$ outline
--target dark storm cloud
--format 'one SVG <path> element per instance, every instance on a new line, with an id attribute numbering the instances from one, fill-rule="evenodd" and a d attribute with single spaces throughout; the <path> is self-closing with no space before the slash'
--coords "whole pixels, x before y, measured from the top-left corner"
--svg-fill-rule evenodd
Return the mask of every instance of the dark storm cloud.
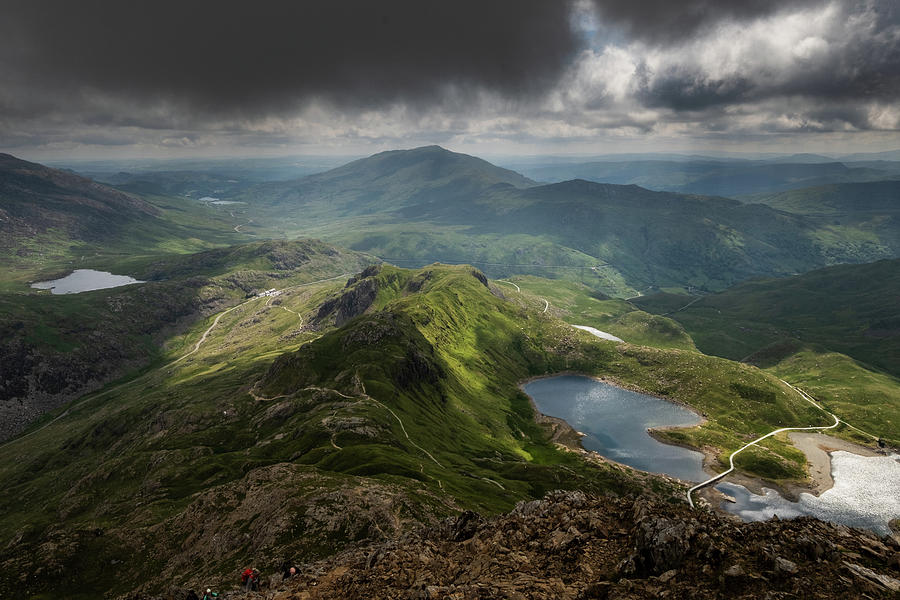
<path id="1" fill-rule="evenodd" d="M 552 87 L 578 47 L 570 27 L 568 2 L 537 0 L 455 0 L 441 3 L 418 0 L 319 0 L 315 1 L 131 0 L 4 0 L 0 28 L 0 74 L 11 84 L 29 92 L 63 93 L 86 89 L 133 99 L 184 102 L 200 112 L 258 115 L 267 111 L 291 110 L 306 99 L 319 98 L 347 107 L 377 106 L 394 101 L 429 101 L 447 85 L 495 91 L 506 95 L 531 94 Z"/>
<path id="2" fill-rule="evenodd" d="M 719 105 L 739 102 L 749 93 L 753 91 L 754 83 L 743 77 L 724 79 L 710 78 L 697 68 L 675 67 L 653 78 L 646 64 L 640 64 L 636 71 L 637 95 L 643 105 L 650 107 L 665 107 L 680 111 L 695 111 Z"/>
<path id="3" fill-rule="evenodd" d="M 822 4 L 822 0 L 591 0 L 602 22 L 623 26 L 632 36 L 654 44 L 667 44 L 688 38 L 720 22 L 728 20 L 740 21 L 763 17 L 788 8 L 798 8 L 814 4 Z"/>
<path id="4" fill-rule="evenodd" d="M 0 0 L 0 146 L 9 147 L 135 146 L 173 148 L 316 145 L 336 147 L 349 142 L 389 146 L 481 139 L 517 142 L 587 140 L 606 132 L 624 139 L 718 135 L 752 140 L 761 135 L 856 130 L 897 131 L 900 121 L 900 3 L 893 0 L 259 0 Z"/>

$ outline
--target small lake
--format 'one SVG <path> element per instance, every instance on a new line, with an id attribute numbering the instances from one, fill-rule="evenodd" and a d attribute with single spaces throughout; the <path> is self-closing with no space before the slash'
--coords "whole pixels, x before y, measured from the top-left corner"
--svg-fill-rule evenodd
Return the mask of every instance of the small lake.
<path id="1" fill-rule="evenodd" d="M 667 474 L 686 481 L 700 482 L 710 477 L 702 469 L 703 453 L 658 442 L 647 433 L 648 428 L 666 426 L 692 426 L 701 423 L 700 416 L 686 408 L 659 398 L 627 390 L 583 376 L 563 375 L 536 380 L 525 385 L 524 390 L 530 396 L 541 413 L 563 419 L 576 430 L 586 435 L 580 440 L 584 448 L 598 453 L 612 460 L 644 471 Z"/>
<path id="2" fill-rule="evenodd" d="M 791 502 L 773 490 L 765 488 L 762 495 L 753 494 L 743 486 L 727 482 L 718 484 L 716 489 L 734 498 L 736 503 L 723 502 L 722 508 L 741 517 L 744 521 L 761 521 L 777 516 L 783 520 L 805 515 L 840 524 L 872 530 L 882 535 L 890 534 L 889 521 L 900 517 L 900 455 L 867 457 L 844 451 L 835 451 L 831 455 L 834 486 L 817 497 L 807 493 L 800 493 L 797 502 Z"/>
<path id="3" fill-rule="evenodd" d="M 50 281 L 38 282 L 31 284 L 31 288 L 44 289 L 49 289 L 52 294 L 68 294 L 94 290 L 111 288 L 143 282 L 129 276 L 119 275 L 88 269 L 77 269 L 70 274 L 62 278 Z"/>

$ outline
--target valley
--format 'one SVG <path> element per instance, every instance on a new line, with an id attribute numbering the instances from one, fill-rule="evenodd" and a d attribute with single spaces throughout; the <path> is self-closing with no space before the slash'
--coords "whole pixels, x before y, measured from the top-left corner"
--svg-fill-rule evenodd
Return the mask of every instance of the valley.
<path id="1" fill-rule="evenodd" d="M 891 351 L 897 259 L 811 270 L 834 261 L 866 260 L 849 229 L 832 231 L 844 255 L 822 251 L 816 219 L 780 208 L 581 182 L 548 187 L 473 158 L 431 147 L 377 155 L 298 182 L 256 182 L 220 196 L 226 209 L 189 198 L 120 191 L 146 203 L 152 236 L 136 243 L 123 233 L 95 242 L 73 224 L 47 253 L 16 255 L 1 276 L 3 438 L 0 444 L 0 536 L 10 541 L 0 555 L 6 573 L 30 573 L 34 579 L 0 578 L 0 595 L 26 590 L 26 598 L 79 589 L 73 598 L 140 593 L 156 598 L 172 585 L 196 589 L 206 581 L 224 582 L 249 556 L 270 572 L 288 555 L 300 562 L 321 561 L 349 548 L 384 543 L 467 510 L 495 516 L 557 489 L 683 505 L 689 481 L 637 470 L 583 450 L 566 422 L 542 417 L 519 385 L 560 374 L 581 374 L 688 408 L 702 420 L 653 430 L 653 441 L 703 452 L 702 467 L 708 476 L 734 468 L 740 482 L 798 491 L 812 486 L 806 457 L 786 433 L 813 427 L 879 452 L 879 444 L 895 449 L 900 388 Z M 106 270 L 140 280 L 127 286 L 58 295 L 29 288 L 31 282 L 58 278 L 78 269 Z M 885 225 L 877 255 L 895 256 L 892 226 Z M 722 492 L 705 488 L 698 510 L 718 507 Z M 296 238 L 301 229 L 283 229 L 292 211 L 303 232 L 326 239 Z M 697 261 L 686 261 L 678 247 L 701 249 Z"/>
<path id="2" fill-rule="evenodd" d="M 0 12 L 0 600 L 895 600 L 900 594 L 900 6 L 896 0 L 719 1 L 519 0 L 264 2 L 11 0 Z"/>

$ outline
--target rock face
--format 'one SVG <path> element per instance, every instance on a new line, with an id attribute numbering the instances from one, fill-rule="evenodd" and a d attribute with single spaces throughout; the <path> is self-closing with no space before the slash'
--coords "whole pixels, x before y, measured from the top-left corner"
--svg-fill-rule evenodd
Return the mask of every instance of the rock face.
<path id="1" fill-rule="evenodd" d="M 592 497 L 579 492 L 552 492 L 544 500 L 520 503 L 511 513 L 486 521 L 471 511 L 422 531 L 386 543 L 350 549 L 330 559 L 301 567 L 301 577 L 269 588 L 265 597 L 275 600 L 379 598 L 470 600 L 486 598 L 533 599 L 658 598 L 896 598 L 900 590 L 899 542 L 890 538 L 879 539 L 865 532 L 827 524 L 811 519 L 740 524 L 715 514 L 641 499 Z"/>
<path id="2" fill-rule="evenodd" d="M 378 272 L 377 266 L 365 270 L 357 277 L 348 280 L 345 290 L 340 296 L 331 299 L 322 304 L 314 320 L 317 323 L 325 323 L 330 317 L 335 326 L 339 327 L 354 317 L 364 313 L 375 301 L 377 294 L 377 287 L 376 282 L 371 276 Z"/>

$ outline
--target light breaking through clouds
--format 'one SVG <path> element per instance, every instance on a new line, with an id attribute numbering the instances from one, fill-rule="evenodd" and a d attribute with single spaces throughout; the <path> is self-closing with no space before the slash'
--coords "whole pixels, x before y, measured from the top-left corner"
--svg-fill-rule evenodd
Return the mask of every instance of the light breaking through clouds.
<path id="1" fill-rule="evenodd" d="M 654 151 L 704 149 L 851 152 L 900 148 L 900 9 L 894 0 L 740 0 L 635 1 L 631 0 L 456 0 L 452 2 L 384 1 L 233 2 L 0 0 L 0 149 L 36 157 L 141 154 L 229 154 L 323 152 L 358 153 L 434 142 L 489 153 Z"/>

